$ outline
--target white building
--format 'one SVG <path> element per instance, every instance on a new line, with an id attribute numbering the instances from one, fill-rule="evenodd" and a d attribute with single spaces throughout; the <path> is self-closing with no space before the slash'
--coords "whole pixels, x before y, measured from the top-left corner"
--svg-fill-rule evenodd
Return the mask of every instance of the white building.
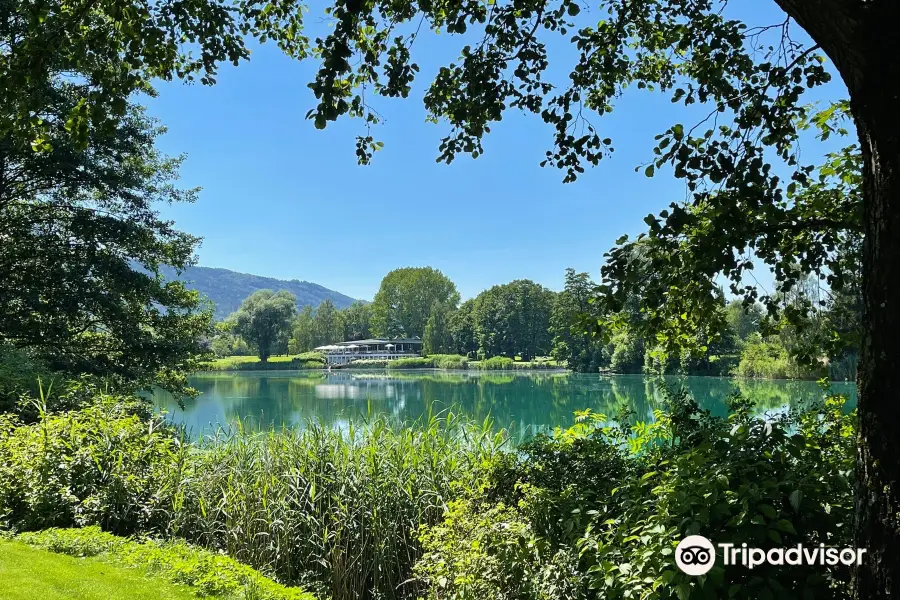
<path id="1" fill-rule="evenodd" d="M 327 365 L 343 365 L 357 359 L 390 360 L 421 356 L 422 342 L 421 338 L 402 338 L 400 339 L 371 339 L 341 342 L 333 345 L 320 346 L 314 349 L 325 354 Z"/>

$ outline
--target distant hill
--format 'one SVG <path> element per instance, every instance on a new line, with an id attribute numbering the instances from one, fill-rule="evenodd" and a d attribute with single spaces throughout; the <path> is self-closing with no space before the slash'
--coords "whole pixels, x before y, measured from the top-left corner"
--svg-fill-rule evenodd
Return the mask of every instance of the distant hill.
<path id="1" fill-rule="evenodd" d="M 328 298 L 340 309 L 346 308 L 353 303 L 355 299 L 317 284 L 296 280 L 283 280 L 236 272 L 225 269 L 204 267 L 189 267 L 179 278 L 191 289 L 198 290 L 215 304 L 215 319 L 220 320 L 237 310 L 244 299 L 258 289 L 287 290 L 296 295 L 299 309 L 305 306 L 315 307 Z M 163 267 L 162 272 L 167 279 L 176 279 L 174 268 Z"/>

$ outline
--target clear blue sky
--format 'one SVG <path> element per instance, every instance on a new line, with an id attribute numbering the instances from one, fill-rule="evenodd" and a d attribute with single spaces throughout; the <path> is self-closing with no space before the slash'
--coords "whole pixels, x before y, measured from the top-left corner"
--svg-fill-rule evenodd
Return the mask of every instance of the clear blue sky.
<path id="1" fill-rule="evenodd" d="M 386 143 L 370 167 L 357 166 L 353 138 L 362 131 L 362 122 L 344 119 L 320 132 L 303 116 L 316 102 L 307 86 L 317 65 L 292 61 L 271 44 L 253 47 L 252 59 L 238 67 L 223 67 L 215 87 L 160 84 L 158 98 L 147 101 L 148 109 L 170 129 L 158 144 L 165 153 L 189 155 L 182 169 L 182 185 L 203 187 L 197 204 L 163 208 L 181 229 L 203 237 L 199 264 L 272 277 L 312 281 L 357 298 L 371 299 L 384 275 L 395 267 L 428 265 L 440 269 L 456 283 L 464 299 L 488 287 L 520 278 L 532 279 L 552 289 L 562 289 L 564 269 L 570 266 L 598 277 L 604 253 L 622 233 L 637 234 L 645 229 L 643 217 L 685 197 L 684 183 L 664 170 L 651 180 L 633 169 L 652 157 L 653 137 L 677 122 L 692 124 L 699 113 L 671 104 L 665 96 L 634 90 L 618 100 L 615 113 L 592 120 L 604 137 L 612 137 L 616 153 L 572 184 L 561 184 L 563 172 L 538 166 L 551 142 L 550 129 L 538 117 L 509 112 L 485 140 L 485 154 L 476 160 L 461 155 L 451 166 L 435 163 L 439 142 L 448 127 L 426 123 L 421 97 L 437 66 L 456 58 L 460 38 L 421 36 L 413 55 L 423 68 L 409 100 L 379 100 L 376 107 L 387 119 L 373 134 Z M 772 24 L 784 19 L 773 1 L 743 1 L 736 14 L 754 24 Z M 563 78 L 570 64 L 564 43 L 556 48 L 563 59 L 551 63 L 551 74 Z M 823 97 L 843 97 L 841 83 L 832 83 Z M 317 9 L 312 9 L 306 21 L 314 23 Z"/>

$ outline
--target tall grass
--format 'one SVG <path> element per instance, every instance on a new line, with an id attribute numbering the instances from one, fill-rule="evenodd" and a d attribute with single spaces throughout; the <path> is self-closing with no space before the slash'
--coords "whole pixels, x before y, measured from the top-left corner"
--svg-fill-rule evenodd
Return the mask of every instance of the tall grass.
<path id="1" fill-rule="evenodd" d="M 169 533 L 223 552 L 276 577 L 285 584 L 298 584 L 336 600 L 364 599 L 381 600 L 415 598 L 419 590 L 412 580 L 412 567 L 422 552 L 416 535 L 420 526 L 439 522 L 448 501 L 465 490 L 474 488 L 482 470 L 504 442 L 487 423 L 479 426 L 451 415 L 397 429 L 381 419 L 340 432 L 313 424 L 301 432 L 284 431 L 261 434 L 238 433 L 205 441 L 183 474 L 173 504 Z"/>

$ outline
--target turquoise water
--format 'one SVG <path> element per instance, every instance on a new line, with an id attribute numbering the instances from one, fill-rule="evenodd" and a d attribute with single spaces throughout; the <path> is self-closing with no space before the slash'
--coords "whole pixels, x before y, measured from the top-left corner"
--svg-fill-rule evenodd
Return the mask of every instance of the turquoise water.
<path id="1" fill-rule="evenodd" d="M 273 371 L 267 372 L 205 373 L 190 377 L 190 384 L 202 393 L 198 398 L 186 402 L 183 410 L 167 393 L 156 393 L 156 408 L 167 411 L 170 420 L 186 426 L 193 436 L 205 435 L 240 421 L 245 428 L 300 427 L 311 419 L 338 429 L 378 414 L 398 423 L 409 422 L 451 407 L 479 420 L 492 417 L 496 428 L 506 428 L 517 437 L 572 424 L 574 411 L 589 408 L 614 417 L 623 406 L 633 411 L 639 419 L 652 420 L 654 408 L 660 408 L 660 396 L 653 378 L 637 375 L 576 374 L 561 372 L 536 372 L 517 373 L 464 371 L 456 372 L 434 371 L 341 371 L 329 373 L 318 371 Z M 824 392 L 815 382 L 739 380 L 705 377 L 668 378 L 669 383 L 685 385 L 701 406 L 720 416 L 726 413 L 725 399 L 736 390 L 756 401 L 759 411 L 776 411 L 801 403 L 823 398 Z M 833 384 L 832 391 L 849 396 L 851 407 L 856 405 L 856 384 L 843 382 Z"/>

